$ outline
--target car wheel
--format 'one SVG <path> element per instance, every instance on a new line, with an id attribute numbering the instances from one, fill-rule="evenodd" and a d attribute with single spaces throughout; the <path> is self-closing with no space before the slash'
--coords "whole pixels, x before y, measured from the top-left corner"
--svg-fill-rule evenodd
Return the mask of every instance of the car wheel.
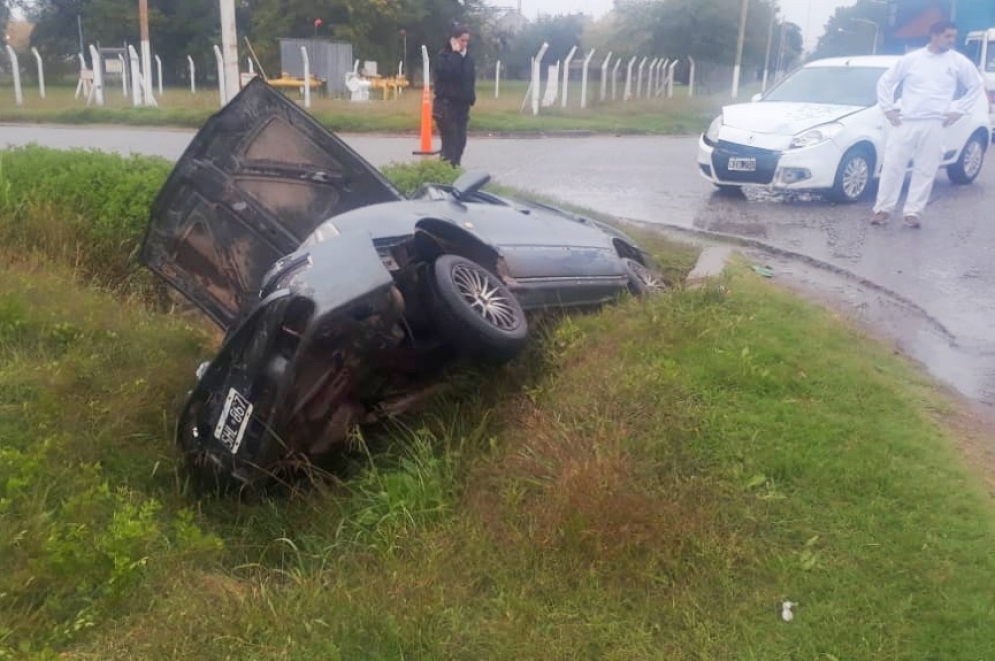
<path id="1" fill-rule="evenodd" d="M 647 266 L 631 258 L 624 258 L 624 262 L 628 273 L 628 289 L 633 295 L 642 296 L 657 293 L 666 289 L 667 285 L 663 277 L 658 271 Z"/>
<path id="2" fill-rule="evenodd" d="M 968 141 L 962 150 L 957 162 L 947 167 L 948 177 L 953 184 L 964 185 L 972 183 L 980 173 L 984 161 L 987 145 L 984 135 L 975 133 Z"/>
<path id="3" fill-rule="evenodd" d="M 871 188 L 874 164 L 874 155 L 867 147 L 855 147 L 845 153 L 838 167 L 832 194 L 833 200 L 843 203 L 851 203 L 859 201 L 865 197 Z"/>
<path id="4" fill-rule="evenodd" d="M 516 298 L 498 277 L 477 263 L 456 255 L 442 255 L 436 259 L 433 265 L 434 302 L 435 322 L 442 336 L 458 349 L 467 354 L 503 362 L 516 356 L 525 346 L 528 328 L 525 314 Z"/>

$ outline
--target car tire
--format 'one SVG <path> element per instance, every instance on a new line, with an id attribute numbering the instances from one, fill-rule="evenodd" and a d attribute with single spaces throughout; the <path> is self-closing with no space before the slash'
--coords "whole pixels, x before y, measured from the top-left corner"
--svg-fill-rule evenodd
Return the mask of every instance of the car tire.
<path id="1" fill-rule="evenodd" d="M 986 134 L 974 133 L 968 141 L 962 150 L 958 160 L 953 164 L 947 166 L 948 177 L 953 184 L 960 185 L 966 185 L 972 183 L 979 175 L 983 165 L 987 147 Z"/>
<path id="2" fill-rule="evenodd" d="M 635 296 L 648 296 L 663 291 L 668 287 L 661 273 L 632 258 L 623 258 L 628 275 L 628 291 Z"/>
<path id="3" fill-rule="evenodd" d="M 860 201 L 866 197 L 872 188 L 874 167 L 875 163 L 873 150 L 864 146 L 856 146 L 847 151 L 840 160 L 831 194 L 834 201 L 841 203 L 852 203 Z"/>
<path id="4" fill-rule="evenodd" d="M 502 362 L 512 359 L 523 349 L 527 341 L 528 325 L 524 312 L 516 298 L 498 277 L 477 263 L 458 255 L 444 254 L 435 259 L 432 267 L 433 303 L 435 322 L 442 337 L 462 353 L 487 360 Z"/>

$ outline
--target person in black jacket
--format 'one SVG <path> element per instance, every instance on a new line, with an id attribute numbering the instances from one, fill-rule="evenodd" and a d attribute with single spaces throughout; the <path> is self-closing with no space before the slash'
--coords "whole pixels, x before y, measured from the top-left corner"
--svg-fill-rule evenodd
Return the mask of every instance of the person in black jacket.
<path id="1" fill-rule="evenodd" d="M 459 166 L 466 143 L 470 109 L 475 103 L 475 69 L 473 59 L 467 52 L 469 40 L 469 31 L 465 28 L 455 24 L 450 31 L 449 41 L 438 54 L 435 69 L 435 97 L 433 109 L 441 140 L 441 158 L 454 166 Z"/>

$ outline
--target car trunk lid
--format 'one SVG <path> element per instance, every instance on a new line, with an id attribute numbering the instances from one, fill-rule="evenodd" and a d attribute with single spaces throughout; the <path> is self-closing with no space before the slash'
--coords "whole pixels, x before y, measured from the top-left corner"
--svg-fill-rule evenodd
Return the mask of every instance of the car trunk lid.
<path id="1" fill-rule="evenodd" d="M 375 168 L 285 96 L 260 79 L 252 79 L 232 101 L 205 123 L 175 166 L 153 204 L 140 259 L 221 326 L 227 329 L 245 304 L 256 294 L 263 275 L 278 258 L 293 251 L 323 221 L 349 210 L 373 204 L 403 199 L 403 195 Z"/>

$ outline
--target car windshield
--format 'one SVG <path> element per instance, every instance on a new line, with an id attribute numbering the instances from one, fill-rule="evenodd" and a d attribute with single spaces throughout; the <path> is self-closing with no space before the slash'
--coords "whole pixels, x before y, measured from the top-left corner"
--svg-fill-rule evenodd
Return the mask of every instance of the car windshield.
<path id="1" fill-rule="evenodd" d="M 764 97 L 762 101 L 816 103 L 868 107 L 876 103 L 876 84 L 886 69 L 879 67 L 865 67 L 835 66 L 833 67 L 807 67 L 798 70 L 784 80 Z"/>

